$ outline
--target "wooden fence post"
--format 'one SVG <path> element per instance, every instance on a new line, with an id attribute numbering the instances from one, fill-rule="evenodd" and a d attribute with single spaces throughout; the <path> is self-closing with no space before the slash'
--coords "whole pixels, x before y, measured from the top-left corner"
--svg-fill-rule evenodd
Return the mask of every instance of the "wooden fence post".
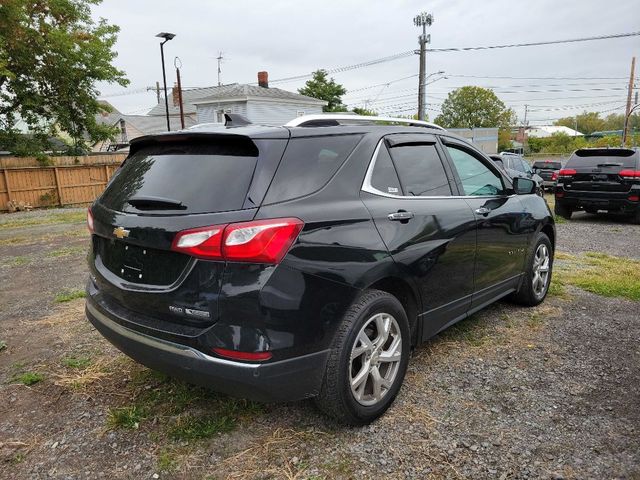
<path id="1" fill-rule="evenodd" d="M 109 167 L 106 163 L 104 166 L 105 176 L 105 186 L 109 181 Z"/>
<path id="2" fill-rule="evenodd" d="M 58 170 L 57 166 L 53 168 L 54 172 L 55 181 L 58 197 L 58 201 L 60 207 L 64 206 L 62 195 L 62 190 L 59 178 Z"/>
<path id="3" fill-rule="evenodd" d="M 12 196 L 10 187 L 9 183 L 8 174 L 6 169 L 3 169 L 3 173 L 6 187 L 8 199 L 8 201 L 11 201 L 12 200 L 11 196 Z"/>

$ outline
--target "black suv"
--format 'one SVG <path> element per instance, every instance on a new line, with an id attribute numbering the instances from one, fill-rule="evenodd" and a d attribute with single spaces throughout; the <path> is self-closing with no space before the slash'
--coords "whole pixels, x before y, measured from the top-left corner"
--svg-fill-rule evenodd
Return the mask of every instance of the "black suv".
<path id="1" fill-rule="evenodd" d="M 553 190 L 556 184 L 559 171 L 562 167 L 561 161 L 540 160 L 534 162 L 532 166 L 533 172 L 541 177 L 543 181 L 542 185 L 544 189 Z"/>
<path id="2" fill-rule="evenodd" d="M 640 223 L 640 155 L 638 150 L 619 148 L 589 148 L 577 150 L 573 153 L 564 168 L 559 171 L 555 195 L 555 213 L 569 220 L 573 211 L 582 210 L 594 214 L 601 210 L 620 213 L 630 216 L 636 223 Z"/>
<path id="3" fill-rule="evenodd" d="M 144 137 L 132 142 L 129 156 L 87 213 L 93 247 L 89 259 L 86 312 L 90 321 L 107 339 L 132 358 L 152 368 L 216 390 L 261 401 L 288 401 L 314 397 L 321 410 L 348 424 L 366 424 L 385 412 L 399 391 L 412 347 L 506 295 L 525 305 L 537 305 L 545 298 L 551 277 L 555 235 L 554 218 L 530 179 L 508 179 L 486 156 L 467 141 L 436 126 L 407 120 L 408 126 L 381 124 L 377 117 L 304 116 L 283 127 L 243 126 L 215 127 Z"/>

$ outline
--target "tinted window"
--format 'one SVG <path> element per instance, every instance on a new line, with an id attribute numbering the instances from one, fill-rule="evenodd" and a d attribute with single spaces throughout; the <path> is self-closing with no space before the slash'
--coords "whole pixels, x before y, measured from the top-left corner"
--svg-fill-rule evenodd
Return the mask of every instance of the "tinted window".
<path id="1" fill-rule="evenodd" d="M 386 146 L 382 145 L 377 156 L 371 179 L 371 185 L 378 190 L 385 193 L 398 195 L 402 195 L 399 179 Z"/>
<path id="2" fill-rule="evenodd" d="M 522 171 L 526 173 L 532 173 L 532 170 L 530 164 L 523 159 L 521 158 L 520 157 L 519 161 L 521 165 Z"/>
<path id="3" fill-rule="evenodd" d="M 465 195 L 483 196 L 488 195 L 497 195 L 503 193 L 503 187 L 501 179 L 492 171 L 479 159 L 460 149 L 450 146 L 446 146 L 451 157 L 462 183 Z"/>
<path id="4" fill-rule="evenodd" d="M 565 168 L 593 167 L 609 165 L 614 166 L 620 166 L 630 168 L 635 168 L 638 160 L 638 152 L 626 149 L 587 149 L 583 150 L 578 150 L 572 155 L 567 163 Z"/>
<path id="5" fill-rule="evenodd" d="M 108 208 L 119 211 L 138 213 L 142 211 L 170 211 L 174 213 L 202 213 L 234 210 L 242 208 L 255 168 L 259 151 L 255 144 L 248 137 L 204 142 L 193 141 L 144 147 L 128 157 L 111 181 L 102 196 L 100 201 Z"/>
<path id="6" fill-rule="evenodd" d="M 358 143 L 362 136 L 356 135 L 341 135 L 339 136 L 330 136 L 295 138 L 290 140 L 270 188 L 265 199 L 265 203 L 273 203 L 287 200 L 311 194 L 322 188 L 337 171 Z"/>
<path id="7" fill-rule="evenodd" d="M 405 196 L 451 196 L 451 189 L 441 160 L 434 145 L 403 145 L 391 148 L 390 152 L 398 174 Z"/>

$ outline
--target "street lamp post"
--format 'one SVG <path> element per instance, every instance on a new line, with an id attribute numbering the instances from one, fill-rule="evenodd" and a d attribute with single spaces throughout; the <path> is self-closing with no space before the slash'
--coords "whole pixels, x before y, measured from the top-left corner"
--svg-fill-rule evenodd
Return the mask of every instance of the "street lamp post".
<path id="1" fill-rule="evenodd" d="M 158 34 L 157 33 L 156 37 L 165 39 L 160 44 L 161 55 L 162 69 L 164 90 L 165 100 L 165 108 L 167 127 L 167 131 L 171 131 L 170 123 L 167 88 L 165 67 L 163 46 L 167 42 L 173 39 L 176 35 L 172 33 L 162 32 Z"/>

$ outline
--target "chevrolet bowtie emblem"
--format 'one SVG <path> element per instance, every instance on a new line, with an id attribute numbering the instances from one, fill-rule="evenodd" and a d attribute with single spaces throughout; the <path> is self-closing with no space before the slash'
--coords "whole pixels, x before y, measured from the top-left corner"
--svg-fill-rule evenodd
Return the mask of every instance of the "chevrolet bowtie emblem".
<path id="1" fill-rule="evenodd" d="M 122 239 L 129 236 L 130 231 L 125 229 L 122 227 L 118 227 L 113 230 L 113 234 L 119 239 Z"/>

